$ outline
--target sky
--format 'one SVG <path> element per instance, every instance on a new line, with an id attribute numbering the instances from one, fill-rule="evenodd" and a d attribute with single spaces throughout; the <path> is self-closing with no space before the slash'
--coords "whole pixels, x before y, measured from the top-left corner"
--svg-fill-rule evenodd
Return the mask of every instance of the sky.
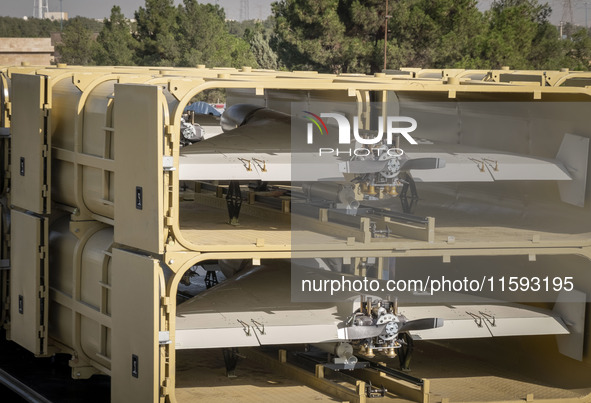
<path id="1" fill-rule="evenodd" d="M 110 16 L 110 10 L 113 5 L 119 5 L 125 15 L 129 18 L 133 18 L 134 11 L 145 4 L 144 0 L 62 0 L 63 11 L 68 12 L 71 17 L 79 15 L 91 18 L 104 18 Z M 211 0 L 210 2 L 218 4 L 224 8 L 228 19 L 241 20 L 241 4 L 248 3 L 248 16 L 251 20 L 255 18 L 264 19 L 271 13 L 270 4 L 275 0 Z M 33 7 L 35 0 L 0 0 L 0 16 L 20 17 L 33 15 Z M 570 0 L 573 13 L 574 24 L 586 25 L 586 15 L 585 4 L 588 3 L 588 13 L 589 22 L 591 26 L 591 0 Z M 547 0 L 553 11 L 551 18 L 551 22 L 558 25 L 562 18 L 563 10 L 563 5 L 567 0 Z M 49 4 L 49 11 L 60 11 L 60 0 L 47 0 Z M 481 10 L 489 7 L 493 0 L 479 0 Z M 183 0 L 174 0 L 175 4 L 180 4 Z M 545 0 L 539 0 L 541 4 Z"/>

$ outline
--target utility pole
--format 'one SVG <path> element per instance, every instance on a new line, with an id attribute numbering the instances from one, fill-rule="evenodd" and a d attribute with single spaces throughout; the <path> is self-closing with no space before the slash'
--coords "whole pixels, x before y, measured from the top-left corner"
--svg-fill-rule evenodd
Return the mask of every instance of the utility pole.
<path id="1" fill-rule="evenodd" d="M 388 28 L 388 20 L 390 17 L 388 13 L 389 9 L 388 4 L 388 0 L 386 0 L 385 19 L 384 26 L 385 24 L 384 31 L 384 64 L 383 68 L 385 71 L 387 64 L 387 48 Z"/>
<path id="2" fill-rule="evenodd" d="M 563 21 L 560 21 L 560 40 L 564 39 L 563 38 Z"/>
<path id="3" fill-rule="evenodd" d="M 62 0 L 60 0 L 60 31 L 63 31 L 63 15 Z"/>
<path id="4" fill-rule="evenodd" d="M 588 4 L 589 3 L 585 2 L 585 17 L 586 27 L 587 31 L 589 27 L 588 24 Z"/>

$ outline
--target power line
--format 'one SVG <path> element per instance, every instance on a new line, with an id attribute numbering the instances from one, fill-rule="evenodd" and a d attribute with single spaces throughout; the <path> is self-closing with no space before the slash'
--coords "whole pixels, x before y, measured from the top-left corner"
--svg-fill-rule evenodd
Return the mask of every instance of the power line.
<path id="1" fill-rule="evenodd" d="M 566 22 L 570 22 L 568 23 L 573 24 L 573 15 L 572 0 L 563 0 L 563 8 L 561 21 Z"/>
<path id="2" fill-rule="evenodd" d="M 250 7 L 249 4 L 249 0 L 241 0 L 240 5 L 240 20 L 242 21 L 251 19 L 249 17 L 249 11 Z"/>

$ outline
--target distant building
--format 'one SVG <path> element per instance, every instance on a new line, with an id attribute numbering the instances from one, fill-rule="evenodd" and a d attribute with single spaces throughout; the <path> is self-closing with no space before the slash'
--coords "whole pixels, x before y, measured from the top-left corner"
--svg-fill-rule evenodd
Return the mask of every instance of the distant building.
<path id="1" fill-rule="evenodd" d="M 54 59 L 54 47 L 51 43 L 51 38 L 0 38 L 0 65 L 18 65 L 22 62 L 26 62 L 32 65 L 50 65 Z"/>
<path id="2" fill-rule="evenodd" d="M 44 14 L 44 18 L 52 20 L 54 20 L 61 21 L 59 20 L 67 21 L 68 19 L 68 13 L 66 12 L 45 12 Z"/>

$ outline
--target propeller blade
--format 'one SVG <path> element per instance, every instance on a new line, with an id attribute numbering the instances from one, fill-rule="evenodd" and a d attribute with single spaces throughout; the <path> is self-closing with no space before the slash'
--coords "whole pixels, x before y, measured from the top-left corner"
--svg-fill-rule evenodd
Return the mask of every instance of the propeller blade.
<path id="1" fill-rule="evenodd" d="M 411 320 L 402 325 L 399 331 L 400 332 L 423 330 L 431 329 L 441 327 L 443 326 L 444 322 L 443 318 L 425 318 L 423 319 Z"/>
<path id="2" fill-rule="evenodd" d="M 442 168 L 446 166 L 446 160 L 438 158 L 427 157 L 425 158 L 417 158 L 408 160 L 402 165 L 401 170 L 408 170 L 419 169 L 421 170 Z"/>

